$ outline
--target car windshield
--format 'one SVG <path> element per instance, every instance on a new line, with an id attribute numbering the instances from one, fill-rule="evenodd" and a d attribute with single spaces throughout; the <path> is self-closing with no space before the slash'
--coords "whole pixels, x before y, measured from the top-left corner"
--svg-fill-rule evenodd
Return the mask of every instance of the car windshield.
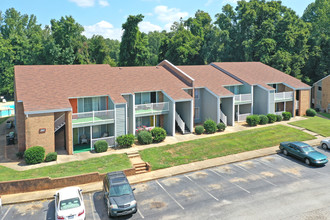
<path id="1" fill-rule="evenodd" d="M 132 194 L 132 192 L 131 188 L 129 184 L 122 184 L 120 185 L 114 185 L 110 187 L 110 196 L 114 196 L 115 197 L 127 194 Z"/>
<path id="2" fill-rule="evenodd" d="M 313 151 L 315 151 L 313 150 L 315 149 L 310 146 L 304 146 L 300 148 L 302 149 L 302 151 L 306 153 Z"/>
<path id="3" fill-rule="evenodd" d="M 74 198 L 73 198 L 65 200 L 60 201 L 60 210 L 66 210 L 79 207 L 80 205 L 80 201 L 78 197 Z"/>

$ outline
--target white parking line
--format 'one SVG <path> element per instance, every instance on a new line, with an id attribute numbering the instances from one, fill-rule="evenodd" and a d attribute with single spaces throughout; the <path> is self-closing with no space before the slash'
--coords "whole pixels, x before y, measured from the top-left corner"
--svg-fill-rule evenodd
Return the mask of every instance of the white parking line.
<path id="1" fill-rule="evenodd" d="M 177 205 L 183 209 L 185 208 L 173 197 L 168 193 L 170 192 L 167 192 L 165 188 L 157 181 L 159 180 L 156 180 L 156 182 L 168 195 L 173 201 L 177 203 Z"/>
<path id="2" fill-rule="evenodd" d="M 259 176 L 266 182 L 274 186 L 278 186 L 277 185 L 269 181 L 264 177 L 254 173 L 238 165 L 234 164 L 233 165 L 247 172 L 248 173 L 252 174 L 253 175 Z"/>
<path id="3" fill-rule="evenodd" d="M 277 168 L 273 166 L 263 162 L 257 159 L 255 160 L 258 161 L 258 162 L 267 166 L 275 170 L 279 171 L 279 172 L 291 177 L 297 179 L 297 180 L 301 180 L 301 178 L 299 178 L 296 176 L 292 175 L 288 173 L 283 172 Z"/>
<path id="4" fill-rule="evenodd" d="M 217 175 L 223 178 L 228 182 L 231 183 L 244 191 L 248 193 L 249 193 L 251 192 L 247 190 L 235 183 L 231 182 L 225 177 L 217 172 L 213 170 L 209 170 L 211 171 Z"/>
<path id="5" fill-rule="evenodd" d="M 1 219 L 2 220 L 4 220 L 7 215 L 9 211 L 12 207 L 11 205 L 7 210 L 4 215 Z"/>
<path id="6" fill-rule="evenodd" d="M 94 207 L 94 203 L 92 197 L 92 193 L 89 194 L 90 202 L 90 203 L 92 211 L 93 220 L 95 220 L 95 214 L 94 211 L 95 213 Z"/>
<path id="7" fill-rule="evenodd" d="M 144 219 L 144 217 L 140 211 L 139 209 L 137 210 L 142 219 Z"/>
<path id="8" fill-rule="evenodd" d="M 189 180 L 197 185 L 201 190 L 205 192 L 217 201 L 219 201 L 219 199 L 218 199 L 210 193 L 207 191 L 196 182 L 191 179 L 191 178 L 186 175 L 184 175 L 185 177 L 189 179 Z"/>

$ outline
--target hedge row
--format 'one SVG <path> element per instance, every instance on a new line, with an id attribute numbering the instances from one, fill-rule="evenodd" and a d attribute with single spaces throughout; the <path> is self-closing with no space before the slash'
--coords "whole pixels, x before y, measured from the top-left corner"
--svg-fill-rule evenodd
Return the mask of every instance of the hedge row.
<path id="1" fill-rule="evenodd" d="M 273 123 L 277 121 L 288 120 L 292 117 L 292 114 L 289 112 L 283 112 L 282 115 L 269 114 L 265 115 L 251 115 L 246 118 L 246 121 L 249 126 L 255 126 L 259 124 L 262 125 L 269 123 Z"/>
<path id="2" fill-rule="evenodd" d="M 199 135 L 205 132 L 205 133 L 210 134 L 215 133 L 217 131 L 224 131 L 226 127 L 227 126 L 223 123 L 220 123 L 216 124 L 213 120 L 209 119 L 204 122 L 203 126 L 201 125 L 195 127 L 195 132 L 198 136 Z"/>
<path id="3" fill-rule="evenodd" d="M 29 148 L 23 153 L 21 153 L 15 154 L 19 157 L 21 157 L 21 154 L 23 154 L 23 157 L 26 163 L 29 164 L 36 164 L 40 163 L 44 161 L 46 162 L 55 161 L 57 160 L 57 153 L 55 152 L 48 153 L 45 158 L 45 150 L 43 147 L 39 146 L 34 146 L 30 148 Z"/>
<path id="4" fill-rule="evenodd" d="M 156 127 L 150 130 L 143 130 L 138 132 L 137 137 L 139 143 L 143 145 L 154 143 L 158 143 L 164 141 L 167 135 L 167 134 L 166 130 L 160 127 Z"/>

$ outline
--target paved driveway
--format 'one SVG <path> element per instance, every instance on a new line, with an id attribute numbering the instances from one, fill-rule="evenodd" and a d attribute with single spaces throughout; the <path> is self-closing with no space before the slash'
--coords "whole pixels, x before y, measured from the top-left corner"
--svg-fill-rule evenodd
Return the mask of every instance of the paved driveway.
<path id="1" fill-rule="evenodd" d="M 270 156 L 222 166 L 177 176 L 135 185 L 135 193 L 138 203 L 138 213 L 120 219 L 250 219 L 272 218 L 279 219 L 328 219 L 330 212 L 330 164 L 323 167 L 310 167 L 290 157 L 279 154 Z M 54 219 L 54 201 L 41 201 L 32 203 L 6 206 L 2 208 L 0 220 L 19 219 Z M 84 194 L 87 219 L 107 219 L 102 192 Z M 319 148 L 317 149 L 330 157 L 330 152 Z"/>

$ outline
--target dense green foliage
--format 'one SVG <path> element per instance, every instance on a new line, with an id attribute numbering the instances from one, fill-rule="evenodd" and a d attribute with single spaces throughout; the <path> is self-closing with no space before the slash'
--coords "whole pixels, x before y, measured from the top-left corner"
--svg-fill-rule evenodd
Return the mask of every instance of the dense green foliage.
<path id="1" fill-rule="evenodd" d="M 203 125 L 204 128 L 206 133 L 211 134 L 216 132 L 217 130 L 217 125 L 213 120 L 209 119 L 205 121 Z"/>
<path id="2" fill-rule="evenodd" d="M 283 119 L 284 120 L 290 120 L 290 119 L 292 116 L 291 112 L 284 112 L 282 113 Z"/>
<path id="3" fill-rule="evenodd" d="M 226 127 L 227 126 L 223 123 L 218 123 L 217 126 L 218 131 L 224 131 Z"/>
<path id="4" fill-rule="evenodd" d="M 315 110 L 311 108 L 306 110 L 306 115 L 309 116 L 313 117 L 317 114 Z"/>
<path id="5" fill-rule="evenodd" d="M 279 122 L 283 120 L 283 119 L 282 115 L 276 115 L 276 121 Z"/>
<path id="6" fill-rule="evenodd" d="M 45 160 L 45 162 L 56 161 L 57 159 L 57 152 L 51 152 L 47 154 Z"/>
<path id="7" fill-rule="evenodd" d="M 133 145 L 135 138 L 136 137 L 132 134 L 128 134 L 126 135 L 122 135 L 117 137 L 116 140 L 116 141 L 120 147 L 126 148 L 127 147 L 131 147 Z"/>
<path id="8" fill-rule="evenodd" d="M 162 60 L 166 59 L 176 65 L 185 64 L 189 65 L 200 64 L 207 64 L 211 62 L 259 61 L 298 78 L 311 85 L 318 80 L 328 75 L 330 68 L 330 31 L 329 27 L 330 19 L 330 0 L 316 0 L 307 7 L 301 19 L 292 9 L 285 6 L 279 1 L 252 0 L 248 1 L 238 1 L 235 8 L 227 3 L 213 20 L 207 12 L 198 10 L 195 15 L 184 20 L 174 22 L 170 31 L 155 31 L 147 33 L 141 33 L 137 25 L 145 18 L 141 14 L 128 16 L 127 21 L 121 26 L 124 30 L 121 43 L 117 40 L 106 39 L 101 36 L 94 36 L 88 39 L 83 35 L 84 28 L 70 16 L 63 16 L 58 20 L 52 19 L 49 26 L 41 27 L 35 15 L 22 14 L 13 8 L 8 9 L 0 14 L 0 94 L 5 96 L 8 100 L 13 99 L 14 65 L 61 64 L 109 64 L 113 66 L 128 66 L 155 65 Z"/>
<path id="9" fill-rule="evenodd" d="M 251 116 L 247 116 L 246 121 L 249 126 L 256 126 L 258 123 L 259 125 L 260 119 L 258 115 L 249 115 Z"/>
<path id="10" fill-rule="evenodd" d="M 268 123 L 273 123 L 277 121 L 277 116 L 274 114 L 267 114 L 268 119 Z"/>
<path id="11" fill-rule="evenodd" d="M 141 131 L 140 133 L 139 131 L 138 138 L 138 142 L 143 145 L 150 144 L 151 144 L 153 140 L 152 135 L 150 132 L 146 131 Z"/>
<path id="12" fill-rule="evenodd" d="M 195 127 L 195 133 L 198 135 L 203 134 L 204 130 L 204 127 L 200 125 L 199 125 Z"/>
<path id="13" fill-rule="evenodd" d="M 268 121 L 269 121 L 267 116 L 265 115 L 259 115 L 259 119 L 260 119 L 259 123 L 260 125 L 264 125 L 268 123 Z"/>
<path id="14" fill-rule="evenodd" d="M 43 162 L 45 157 L 45 149 L 43 147 L 39 146 L 35 146 L 28 148 L 24 153 L 24 158 L 26 163 L 29 164 L 35 164 Z"/>
<path id="15" fill-rule="evenodd" d="M 163 141 L 164 140 L 165 140 L 167 134 L 165 129 L 164 129 L 160 127 L 156 127 L 152 129 L 151 132 L 153 138 L 153 142 L 158 143 Z"/>
<path id="16" fill-rule="evenodd" d="M 105 152 L 108 150 L 108 143 L 104 140 L 100 140 L 96 141 L 94 145 L 95 151 L 96 152 L 98 153 Z"/>

